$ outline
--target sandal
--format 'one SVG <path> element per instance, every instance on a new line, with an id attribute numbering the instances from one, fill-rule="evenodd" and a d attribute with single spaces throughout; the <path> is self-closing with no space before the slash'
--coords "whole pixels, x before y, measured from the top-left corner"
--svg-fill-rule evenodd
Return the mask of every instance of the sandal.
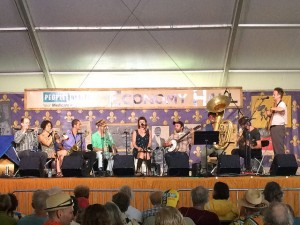
<path id="1" fill-rule="evenodd" d="M 63 177 L 63 176 L 62 172 L 58 172 L 56 175 L 56 177 Z"/>

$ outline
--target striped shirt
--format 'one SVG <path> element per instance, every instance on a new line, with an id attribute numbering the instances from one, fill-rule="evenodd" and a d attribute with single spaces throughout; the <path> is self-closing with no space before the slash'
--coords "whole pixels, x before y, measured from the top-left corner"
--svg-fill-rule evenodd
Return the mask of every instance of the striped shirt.
<path id="1" fill-rule="evenodd" d="M 24 132 L 21 130 L 20 130 L 16 132 L 14 136 L 14 141 L 16 144 L 16 150 L 17 152 L 26 150 L 30 150 L 37 151 L 38 147 L 38 140 L 36 132 L 29 132 L 31 131 Z"/>

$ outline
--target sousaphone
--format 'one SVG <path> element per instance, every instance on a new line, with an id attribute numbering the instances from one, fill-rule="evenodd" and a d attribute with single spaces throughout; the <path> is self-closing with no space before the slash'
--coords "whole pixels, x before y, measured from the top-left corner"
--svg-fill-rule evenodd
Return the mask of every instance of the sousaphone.
<path id="1" fill-rule="evenodd" d="M 216 118 L 214 126 L 214 131 L 219 131 L 219 143 L 214 145 L 213 145 L 215 149 L 221 150 L 225 150 L 229 145 L 231 140 L 231 136 L 233 132 L 233 125 L 231 121 L 229 120 L 222 120 L 224 115 L 225 110 L 229 105 L 231 101 L 230 97 L 224 95 L 220 95 L 211 99 L 207 104 L 207 110 L 210 112 L 216 113 Z"/>

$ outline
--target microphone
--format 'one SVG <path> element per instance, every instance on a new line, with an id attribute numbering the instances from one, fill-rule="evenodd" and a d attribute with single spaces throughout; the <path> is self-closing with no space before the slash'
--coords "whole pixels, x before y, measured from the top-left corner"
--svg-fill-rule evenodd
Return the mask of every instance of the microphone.
<path id="1" fill-rule="evenodd" d="M 259 100 L 264 100 L 269 99 L 269 96 L 267 96 L 259 98 Z"/>
<path id="2" fill-rule="evenodd" d="M 228 94 L 228 92 L 227 88 L 226 88 L 223 94 L 224 96 L 227 92 Z"/>
<path id="3" fill-rule="evenodd" d="M 77 132 L 77 134 L 81 135 L 85 133 L 83 132 Z"/>

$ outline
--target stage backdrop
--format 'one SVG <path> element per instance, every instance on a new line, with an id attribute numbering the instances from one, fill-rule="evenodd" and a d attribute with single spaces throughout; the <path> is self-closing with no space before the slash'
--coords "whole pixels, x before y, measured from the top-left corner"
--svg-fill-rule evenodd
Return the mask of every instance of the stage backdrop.
<path id="1" fill-rule="evenodd" d="M 11 129 L 7 134 L 13 133 L 13 128 L 20 127 L 20 119 L 27 116 L 31 121 L 32 126 L 40 126 L 41 122 L 46 119 L 51 121 L 56 129 L 65 132 L 71 128 L 71 121 L 75 118 L 79 119 L 84 122 L 86 129 L 91 129 L 87 131 L 87 136 L 96 131 L 95 122 L 100 119 L 106 119 L 115 138 L 120 151 L 125 153 L 126 145 L 126 137 L 127 139 L 127 149 L 131 150 L 131 137 L 130 133 L 137 127 L 137 121 L 138 117 L 143 116 L 147 118 L 150 129 L 155 126 L 162 126 L 161 137 L 166 138 L 173 130 L 172 122 L 176 120 L 180 120 L 184 122 L 187 127 L 192 127 L 200 124 L 204 130 L 207 123 L 207 112 L 205 108 L 181 109 L 171 109 L 167 108 L 163 109 L 101 109 L 85 110 L 84 108 L 75 110 L 24 110 L 24 94 L 0 93 L 0 105 L 2 114 L 0 117 L 1 124 L 9 124 Z M 231 107 L 225 110 L 224 119 L 230 119 L 236 126 L 240 110 L 240 115 L 250 116 L 257 111 L 252 121 L 257 127 L 263 127 L 264 120 L 262 111 L 269 107 L 270 102 L 260 104 L 261 100 L 257 100 L 257 96 L 272 96 L 272 92 L 243 92 L 242 101 L 243 99 L 242 109 Z M 299 114 L 300 91 L 286 91 L 287 102 L 289 109 L 289 116 L 290 120 L 286 132 L 287 137 L 285 143 L 286 151 L 295 155 L 298 162 L 300 153 L 299 126 L 300 112 Z M 190 156 L 190 163 L 199 162 L 199 152 L 205 148 L 202 146 L 193 146 Z M 262 128 L 261 133 L 264 138 L 268 138 L 268 132 Z M 266 159 L 266 164 L 270 163 L 270 157 Z M 9 109 L 10 115 L 3 115 Z M 126 135 L 127 130 L 129 134 Z"/>

